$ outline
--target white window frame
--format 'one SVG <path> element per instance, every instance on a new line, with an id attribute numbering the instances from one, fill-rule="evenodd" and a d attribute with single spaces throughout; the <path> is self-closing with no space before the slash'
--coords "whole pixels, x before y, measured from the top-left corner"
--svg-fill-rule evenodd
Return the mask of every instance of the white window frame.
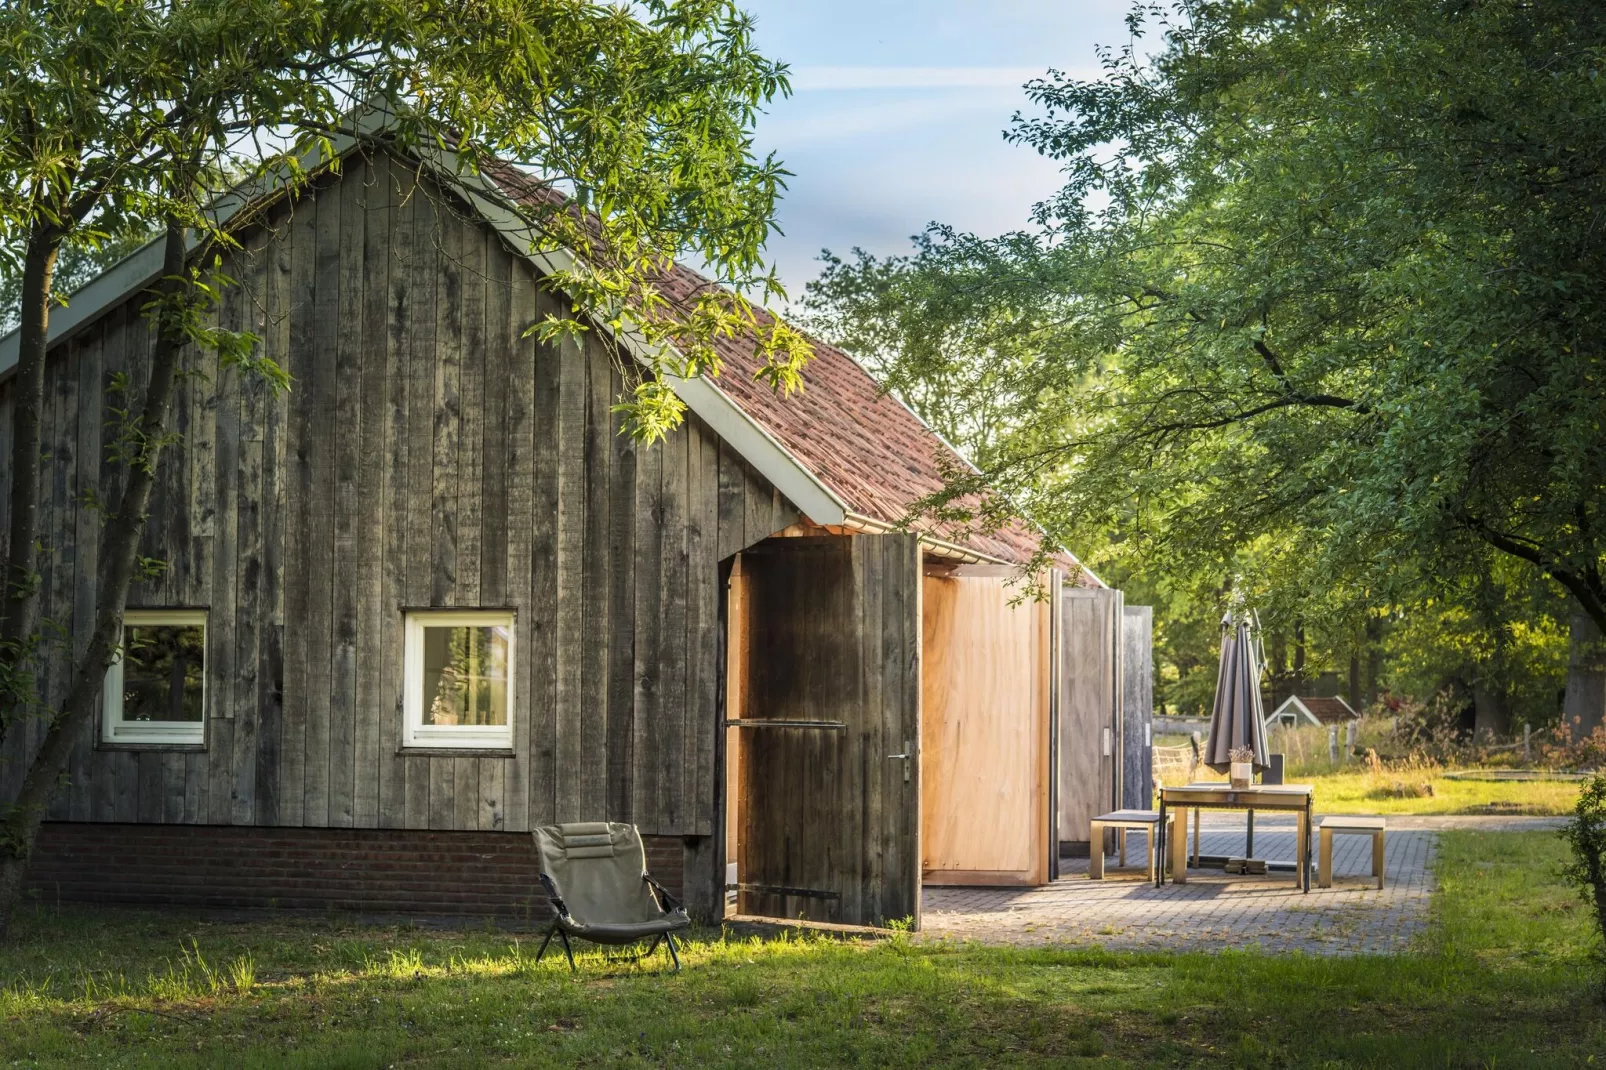
<path id="1" fill-rule="evenodd" d="M 515 613 L 510 610 L 452 610 L 409 610 L 405 614 L 403 747 L 419 749 L 452 748 L 490 750 L 512 750 L 515 709 L 516 660 L 518 639 Z M 508 710 L 505 725 L 427 725 L 423 720 L 424 631 L 425 627 L 487 627 L 506 627 L 509 633 L 506 690 Z"/>
<path id="2" fill-rule="evenodd" d="M 103 688 L 102 739 L 105 743 L 195 747 L 204 745 L 209 710 L 207 684 L 208 612 L 203 609 L 132 609 L 124 611 L 123 626 L 149 626 L 202 627 L 202 719 L 198 722 L 127 722 L 123 720 L 124 655 L 121 632 L 116 659 L 107 669 Z"/>

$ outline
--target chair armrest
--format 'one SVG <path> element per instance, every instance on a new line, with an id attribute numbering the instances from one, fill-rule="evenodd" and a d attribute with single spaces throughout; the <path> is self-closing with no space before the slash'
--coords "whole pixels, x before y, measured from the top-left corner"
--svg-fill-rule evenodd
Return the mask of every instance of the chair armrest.
<path id="1" fill-rule="evenodd" d="M 650 887 L 658 898 L 662 909 L 666 912 L 682 909 L 683 904 L 668 892 L 666 888 L 649 874 L 644 871 L 642 878 Z"/>
<path id="2" fill-rule="evenodd" d="M 547 874 L 539 873 L 538 878 L 554 908 L 555 912 L 561 917 L 569 917 L 569 912 L 556 886 Z"/>

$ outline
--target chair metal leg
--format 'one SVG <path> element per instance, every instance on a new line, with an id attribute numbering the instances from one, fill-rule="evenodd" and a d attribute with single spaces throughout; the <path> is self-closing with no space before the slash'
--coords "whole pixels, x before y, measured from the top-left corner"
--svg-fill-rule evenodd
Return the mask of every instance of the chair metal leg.
<path id="1" fill-rule="evenodd" d="M 671 934 L 664 934 L 664 940 L 673 962 L 675 971 L 679 973 L 681 965 L 676 948 Z"/>
<path id="2" fill-rule="evenodd" d="M 577 970 L 574 960 L 570 943 L 566 933 L 559 929 L 558 935 L 562 941 L 567 958 L 572 972 Z"/>
<path id="3" fill-rule="evenodd" d="M 554 934 L 558 931 L 556 922 L 552 927 L 548 930 L 538 952 L 535 962 L 539 963 L 542 959 Z"/>

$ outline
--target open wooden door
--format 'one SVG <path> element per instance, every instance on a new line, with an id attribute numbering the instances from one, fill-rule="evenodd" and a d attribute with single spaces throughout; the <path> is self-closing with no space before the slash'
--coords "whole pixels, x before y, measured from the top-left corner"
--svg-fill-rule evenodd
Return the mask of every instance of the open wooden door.
<path id="1" fill-rule="evenodd" d="M 1067 853 L 1080 854 L 1089 842 L 1091 818 L 1119 807 L 1122 794 L 1122 710 L 1123 660 L 1121 646 L 1123 595 L 1119 590 L 1067 587 L 1062 591 L 1061 694 L 1059 709 L 1058 836 Z"/>
<path id="2" fill-rule="evenodd" d="M 739 732 L 738 782 L 732 790 L 739 808 L 738 911 L 743 914 L 875 926 L 903 918 L 919 924 L 920 854 L 920 551 L 916 535 L 772 538 L 742 553 L 742 618 L 731 623 L 743 632 L 739 709 L 729 723 Z"/>

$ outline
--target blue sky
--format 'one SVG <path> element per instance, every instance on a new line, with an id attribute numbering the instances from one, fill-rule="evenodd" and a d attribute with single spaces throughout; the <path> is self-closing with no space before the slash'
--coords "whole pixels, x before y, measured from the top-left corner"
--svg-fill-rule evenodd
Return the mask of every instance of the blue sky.
<path id="1" fill-rule="evenodd" d="M 988 236 L 1021 226 L 1031 205 L 1060 187 L 1057 166 L 1025 148 L 1006 144 L 1001 135 L 1014 111 L 1028 106 L 1020 84 L 1052 67 L 1091 75 L 1097 68 L 1095 45 L 1119 45 L 1128 40 L 1124 20 L 1130 0 L 858 0 L 744 0 L 758 22 L 756 36 L 761 51 L 793 67 L 794 96 L 774 105 L 757 127 L 760 148 L 775 149 L 795 176 L 778 215 L 785 234 L 772 239 L 769 252 L 794 300 L 819 268 L 815 259 L 823 246 L 843 254 L 855 244 L 881 255 L 907 250 L 909 238 L 934 219 Z"/>

